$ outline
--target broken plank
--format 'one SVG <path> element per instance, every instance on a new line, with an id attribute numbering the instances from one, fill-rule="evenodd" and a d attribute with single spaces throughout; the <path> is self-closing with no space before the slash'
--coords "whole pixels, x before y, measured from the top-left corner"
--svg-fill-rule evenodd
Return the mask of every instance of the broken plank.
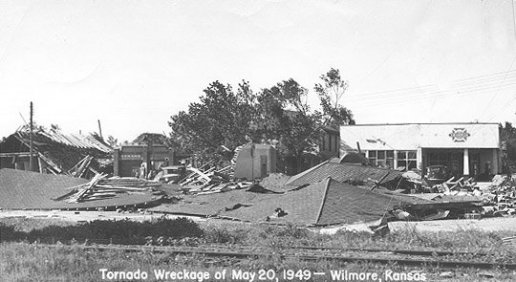
<path id="1" fill-rule="evenodd" d="M 140 187 L 142 188 L 132 187 L 117 186 L 109 185 L 103 185 L 97 184 L 96 186 L 95 184 L 95 188 L 100 188 L 113 189 L 131 191 L 144 191 L 149 189 L 151 187 Z"/>
<path id="2" fill-rule="evenodd" d="M 190 168 L 190 170 L 191 170 L 197 174 L 200 178 L 202 178 L 207 181 L 211 181 L 211 178 L 205 173 L 195 168 Z"/>

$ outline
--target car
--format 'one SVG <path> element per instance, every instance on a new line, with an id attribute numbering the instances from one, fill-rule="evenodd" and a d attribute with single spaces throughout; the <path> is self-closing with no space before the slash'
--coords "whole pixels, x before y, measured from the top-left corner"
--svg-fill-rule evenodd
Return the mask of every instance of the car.
<path id="1" fill-rule="evenodd" d="M 177 183 L 186 177 L 186 167 L 183 165 L 176 165 L 172 166 L 168 166 L 160 168 L 160 171 L 157 176 L 158 177 L 160 182 L 171 183 Z"/>
<path id="2" fill-rule="evenodd" d="M 438 184 L 442 183 L 446 181 L 450 178 L 450 173 L 446 165 L 432 165 L 427 167 L 426 168 L 426 172 L 425 176 L 426 180 L 430 182 L 432 184 Z"/>

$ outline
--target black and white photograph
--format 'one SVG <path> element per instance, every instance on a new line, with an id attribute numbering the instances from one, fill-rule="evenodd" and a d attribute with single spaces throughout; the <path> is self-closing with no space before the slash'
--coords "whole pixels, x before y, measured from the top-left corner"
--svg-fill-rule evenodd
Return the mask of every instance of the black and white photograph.
<path id="1" fill-rule="evenodd" d="M 0 0 L 0 281 L 82 282 L 97 281 L 221 282 L 342 281 L 516 281 L 516 0 L 4 0 Z"/>

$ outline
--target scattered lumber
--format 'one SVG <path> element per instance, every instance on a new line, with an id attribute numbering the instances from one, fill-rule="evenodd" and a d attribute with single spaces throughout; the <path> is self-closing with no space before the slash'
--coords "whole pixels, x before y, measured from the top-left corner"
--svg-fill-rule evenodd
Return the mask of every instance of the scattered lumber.
<path id="1" fill-rule="evenodd" d="M 80 178 L 84 177 L 85 174 L 90 168 L 91 163 L 94 158 L 93 156 L 88 155 L 82 159 L 73 167 L 66 173 L 72 176 Z"/>
<path id="2" fill-rule="evenodd" d="M 106 177 L 106 175 L 102 175 L 100 174 L 94 176 L 91 181 L 82 188 L 76 193 L 70 197 L 68 198 L 67 202 L 82 202 L 85 196 L 91 188 L 99 182 L 102 178 Z"/>
<path id="3" fill-rule="evenodd" d="M 70 192 L 56 198 L 54 200 L 59 201 L 64 200 L 70 203 L 77 203 L 87 201 L 111 198 L 115 197 L 120 194 L 143 194 L 150 193 L 154 194 L 161 191 L 154 191 L 156 187 L 161 185 L 160 183 L 136 178 L 105 178 L 108 176 L 104 174 L 96 174 L 88 183 L 67 188 Z"/>

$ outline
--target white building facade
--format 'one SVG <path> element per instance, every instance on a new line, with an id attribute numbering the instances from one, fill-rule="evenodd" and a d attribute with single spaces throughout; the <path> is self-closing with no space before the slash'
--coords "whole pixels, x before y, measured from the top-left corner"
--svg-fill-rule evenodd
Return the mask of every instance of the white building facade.
<path id="1" fill-rule="evenodd" d="M 419 123 L 415 124 L 380 124 L 348 125 L 340 127 L 341 155 L 346 152 L 361 150 L 370 161 L 374 165 L 397 169 L 401 168 L 410 169 L 415 168 L 422 169 L 431 165 L 446 165 L 454 175 L 491 175 L 501 172 L 500 142 L 499 125 L 495 123 Z"/>

